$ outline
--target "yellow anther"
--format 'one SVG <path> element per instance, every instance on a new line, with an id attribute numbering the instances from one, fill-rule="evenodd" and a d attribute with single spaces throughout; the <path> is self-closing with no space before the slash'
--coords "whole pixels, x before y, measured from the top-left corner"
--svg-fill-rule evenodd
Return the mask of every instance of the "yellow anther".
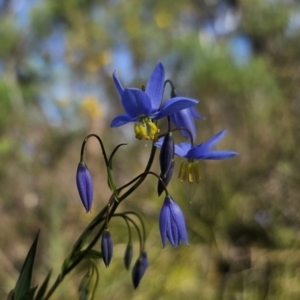
<path id="1" fill-rule="evenodd" d="M 150 129 L 150 138 L 153 140 L 155 136 L 159 131 L 159 130 L 156 125 L 157 124 L 153 123 L 150 119 L 147 123 Z"/>
<path id="2" fill-rule="evenodd" d="M 139 124 L 135 123 L 134 126 L 134 130 L 136 135 L 139 135 L 140 133 L 140 128 Z"/>
<path id="3" fill-rule="evenodd" d="M 148 136 L 147 133 L 147 131 L 146 124 L 140 124 L 140 128 L 141 136 L 145 138 Z"/>
<path id="4" fill-rule="evenodd" d="M 201 179 L 200 168 L 198 160 L 197 162 L 196 160 L 193 164 L 193 171 L 196 182 L 199 183 Z"/>
<path id="5" fill-rule="evenodd" d="M 140 119 L 140 123 L 135 123 L 134 128 L 136 138 L 140 140 L 144 138 L 144 139 L 149 140 L 154 140 L 157 133 L 159 133 L 160 130 L 157 128 L 156 124 L 151 121 L 148 117 L 144 117 Z"/>
<path id="6" fill-rule="evenodd" d="M 199 162 L 197 161 L 185 161 L 181 163 L 178 176 L 181 182 L 186 181 L 186 180 L 191 183 L 194 182 L 194 179 L 198 184 L 201 178 L 199 166 Z"/>
<path id="7" fill-rule="evenodd" d="M 188 163 L 187 169 L 188 177 L 188 181 L 192 183 L 193 181 L 193 167 L 192 169 L 193 164 L 192 163 Z"/>
<path id="8" fill-rule="evenodd" d="M 141 133 L 140 124 L 136 124 L 138 123 L 134 124 L 135 137 L 140 140 L 144 137 L 142 135 Z"/>
<path id="9" fill-rule="evenodd" d="M 180 166 L 180 168 L 178 178 L 179 178 L 181 182 L 185 181 L 187 172 L 187 162 L 183 161 Z"/>

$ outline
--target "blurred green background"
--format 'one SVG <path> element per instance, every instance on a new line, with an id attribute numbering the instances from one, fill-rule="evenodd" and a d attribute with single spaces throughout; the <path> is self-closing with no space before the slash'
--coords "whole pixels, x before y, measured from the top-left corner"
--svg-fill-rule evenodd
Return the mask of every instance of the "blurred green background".
<path id="1" fill-rule="evenodd" d="M 98 133 L 103 139 L 109 153 L 118 143 L 129 143 L 118 151 L 114 164 L 118 183 L 122 185 L 142 171 L 150 151 L 150 144 L 135 140 L 131 124 L 119 128 L 109 129 L 111 119 L 122 110 L 111 76 L 115 68 L 124 86 L 140 86 L 144 84 L 157 62 L 162 61 L 169 77 L 183 95 L 200 100 L 197 109 L 207 120 L 198 122 L 198 142 L 204 141 L 219 130 L 227 128 L 229 132 L 218 148 L 239 151 L 239 156 L 230 160 L 201 162 L 202 180 L 199 184 L 181 183 L 175 176 L 170 185 L 170 192 L 181 207 L 186 217 L 190 246 L 162 248 L 158 226 L 158 218 L 163 199 L 156 196 L 156 180 L 151 178 L 132 196 L 121 205 L 120 210 L 135 210 L 144 216 L 148 238 L 146 246 L 150 265 L 138 289 L 134 291 L 131 282 L 131 274 L 123 266 L 123 256 L 127 242 L 125 225 L 120 221 L 112 220 L 111 227 L 114 243 L 114 257 L 108 270 L 99 261 L 100 281 L 96 299 L 300 299 L 300 200 L 299 195 L 300 171 L 300 83 L 300 2 L 289 0 L 144 0 L 63 0 L 0 0 L 0 229 L 0 298 L 4 299 L 15 283 L 27 252 L 39 227 L 41 231 L 33 283 L 40 284 L 49 270 L 53 267 L 53 282 L 65 257 L 79 234 L 109 199 L 110 192 L 107 186 L 103 161 L 98 144 L 91 140 L 87 148 L 86 160 L 94 177 L 95 193 L 92 214 L 85 214 L 74 182 L 82 141 L 87 133 Z M 77 299 L 77 288 L 84 273 L 72 271 L 51 299 Z M 139 243 L 134 243 L 136 260 Z M 157 162 L 153 170 L 159 172 Z M 177 157 L 177 172 L 180 161 Z M 179 134 L 175 141 L 181 141 Z"/>

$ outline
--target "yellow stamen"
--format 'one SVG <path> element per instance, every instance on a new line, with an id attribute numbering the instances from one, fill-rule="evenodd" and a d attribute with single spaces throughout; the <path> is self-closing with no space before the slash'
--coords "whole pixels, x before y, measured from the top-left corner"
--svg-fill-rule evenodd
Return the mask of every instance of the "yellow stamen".
<path id="1" fill-rule="evenodd" d="M 141 118 L 139 123 L 135 123 L 134 128 L 136 138 L 140 140 L 144 138 L 144 139 L 149 140 L 154 140 L 157 134 L 160 130 L 157 128 L 156 124 L 152 122 L 152 120 L 147 117 L 142 117 L 144 118 Z"/>
<path id="2" fill-rule="evenodd" d="M 193 163 L 188 163 L 187 170 L 188 176 L 188 180 L 191 184 L 193 181 Z"/>
<path id="3" fill-rule="evenodd" d="M 134 125 L 135 137 L 140 140 L 144 137 L 141 135 L 141 133 L 140 124 L 136 124 L 136 122 Z"/>
<path id="4" fill-rule="evenodd" d="M 198 160 L 197 162 L 196 160 L 193 164 L 193 171 L 196 182 L 199 183 L 201 179 L 200 168 Z"/>
<path id="5" fill-rule="evenodd" d="M 188 182 L 193 183 L 194 181 L 195 180 L 198 184 L 201 179 L 200 169 L 199 167 L 199 163 L 198 161 L 190 160 L 189 161 L 185 161 L 181 163 L 179 171 L 178 177 L 180 180 L 182 182 L 187 180 Z"/>
<path id="6" fill-rule="evenodd" d="M 146 124 L 140 124 L 140 128 L 141 138 L 145 137 L 143 138 L 147 139 L 147 131 Z"/>

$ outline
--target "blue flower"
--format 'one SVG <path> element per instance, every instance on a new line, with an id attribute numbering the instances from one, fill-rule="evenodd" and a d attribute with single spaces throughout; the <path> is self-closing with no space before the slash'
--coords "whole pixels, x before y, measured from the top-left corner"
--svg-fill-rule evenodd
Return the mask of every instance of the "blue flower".
<path id="1" fill-rule="evenodd" d="M 186 143 L 186 142 L 175 145 L 175 154 L 181 157 L 187 158 L 189 161 L 182 162 L 180 168 L 179 174 L 178 176 L 182 182 L 183 181 L 187 180 L 190 182 L 194 181 L 199 182 L 201 178 L 200 173 L 198 160 L 202 159 L 209 160 L 216 160 L 227 159 L 237 155 L 237 152 L 225 150 L 210 150 L 219 142 L 220 142 L 225 135 L 227 131 L 223 130 L 218 133 L 205 142 L 199 144 L 195 146 L 191 146 L 191 143 Z M 155 143 L 155 146 L 161 147 L 164 139 L 159 139 L 159 141 Z"/>
<path id="2" fill-rule="evenodd" d="M 221 141 L 226 134 L 228 130 L 223 130 L 218 133 L 205 142 L 192 147 L 190 143 L 181 143 L 175 146 L 175 153 L 176 155 L 190 159 L 194 159 L 199 160 L 199 159 L 214 160 L 218 160 L 230 158 L 237 155 L 237 152 L 224 150 L 211 150 L 215 145 Z"/>
<path id="3" fill-rule="evenodd" d="M 178 246 L 181 239 L 184 244 L 188 245 L 186 229 L 184 216 L 180 208 L 176 202 L 169 196 L 167 196 L 164 201 L 163 207 L 162 207 L 160 215 L 159 224 L 162 242 L 164 247 L 166 246 L 166 239 L 168 238 L 170 242 L 174 247 Z"/>
<path id="4" fill-rule="evenodd" d="M 138 259 L 135 264 L 132 271 L 132 279 L 135 290 L 138 287 L 139 283 L 143 276 L 145 272 L 148 267 L 148 260 L 147 255 L 145 251 L 143 251 Z"/>
<path id="5" fill-rule="evenodd" d="M 92 203 L 93 197 L 93 185 L 92 178 L 88 169 L 86 165 L 82 160 L 78 165 L 76 177 L 76 181 L 79 194 L 83 205 L 86 210 L 86 212 L 90 212 Z"/>
<path id="6" fill-rule="evenodd" d="M 187 108 L 175 113 L 169 116 L 172 122 L 177 128 L 181 128 L 181 127 L 185 128 L 190 132 L 193 139 L 194 140 L 196 136 L 196 129 L 194 119 L 204 119 L 196 110 L 196 109 L 192 107 L 193 108 Z M 182 135 L 187 138 L 190 138 L 190 134 L 185 130 L 181 130 Z"/>
<path id="7" fill-rule="evenodd" d="M 134 131 L 135 129 L 136 138 L 154 139 L 159 130 L 153 120 L 157 120 L 175 113 L 183 109 L 195 106 L 198 102 L 196 100 L 184 97 L 175 97 L 170 99 L 161 105 L 164 88 L 165 71 L 163 65 L 159 62 L 150 76 L 146 86 L 145 91 L 135 88 L 123 88 L 114 71 L 113 77 L 116 87 L 121 97 L 121 103 L 126 113 L 119 115 L 113 119 L 110 125 L 112 127 L 118 127 L 133 121 L 135 124 Z"/>
<path id="8" fill-rule="evenodd" d="M 108 267 L 110 263 L 113 253 L 113 244 L 110 232 L 107 230 L 105 230 L 102 235 L 101 246 L 101 252 L 104 263 L 106 267 Z"/>

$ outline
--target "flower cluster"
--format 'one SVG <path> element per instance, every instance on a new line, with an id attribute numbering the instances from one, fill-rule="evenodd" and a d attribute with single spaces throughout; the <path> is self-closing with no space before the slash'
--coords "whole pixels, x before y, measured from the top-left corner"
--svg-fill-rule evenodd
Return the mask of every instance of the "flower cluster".
<path id="1" fill-rule="evenodd" d="M 79 163 L 77 168 L 76 181 L 80 198 L 86 212 L 90 212 L 92 208 L 94 191 L 93 179 L 84 157 L 86 144 L 90 138 L 95 138 L 99 142 L 104 161 L 108 187 L 111 191 L 111 195 L 103 209 L 99 211 L 93 219 L 79 236 L 61 267 L 60 272 L 50 288 L 48 286 L 51 275 L 51 270 L 40 286 L 31 288 L 31 276 L 39 234 L 35 239 L 26 258 L 16 285 L 9 295 L 9 299 L 48 299 L 67 275 L 80 264 L 80 269 L 86 269 L 78 287 L 79 299 L 94 299 L 95 293 L 99 279 L 99 264 L 97 260 L 102 259 L 107 269 L 113 260 L 114 242 L 116 238 L 112 224 L 118 217 L 127 228 L 127 245 L 125 249 L 123 259 L 125 268 L 132 271 L 132 281 L 134 288 L 138 287 L 148 267 L 148 256 L 146 250 L 146 232 L 143 219 L 137 212 L 129 211 L 117 212 L 118 207 L 126 199 L 134 193 L 149 175 L 153 176 L 158 180 L 157 189 L 158 196 L 165 192 L 164 199 L 159 217 L 159 227 L 163 248 L 167 245 L 168 240 L 173 247 L 178 247 L 181 241 L 188 246 L 188 237 L 184 215 L 180 207 L 168 191 L 167 187 L 172 179 L 175 166 L 175 155 L 185 159 L 179 167 L 179 181 L 200 182 L 201 178 L 199 160 L 215 160 L 228 159 L 238 154 L 234 151 L 213 149 L 225 136 L 227 130 L 222 130 L 204 142 L 194 145 L 197 135 L 195 120 L 204 119 L 195 108 L 197 100 L 178 95 L 171 80 L 165 80 L 165 73 L 164 66 L 159 62 L 154 69 L 147 83 L 145 88 L 123 87 L 115 72 L 113 74 L 113 79 L 125 113 L 117 116 L 111 122 L 110 127 L 117 127 L 133 122 L 135 135 L 138 140 L 152 140 L 151 151 L 147 162 L 144 171 L 123 185 L 119 185 L 115 178 L 113 163 L 114 157 L 121 147 L 127 144 L 118 144 L 108 156 L 101 138 L 97 135 L 92 133 L 85 138 L 81 147 Z M 157 148 L 160 148 L 159 160 L 160 173 L 151 171 Z M 138 237 L 139 243 L 139 251 L 134 265 L 131 267 L 136 247 L 132 237 Z M 162 101 L 166 84 L 171 86 L 171 92 L 168 100 Z M 175 138 L 183 138 L 186 142 L 176 143 Z M 167 124 L 166 128 L 161 128 L 161 124 Z M 165 117 L 167 122 L 159 123 Z"/>
<path id="2" fill-rule="evenodd" d="M 120 96 L 122 105 L 126 113 L 119 115 L 113 119 L 110 125 L 112 127 L 118 127 L 131 122 L 135 122 L 134 131 L 135 129 L 136 138 L 140 139 L 144 138 L 154 140 L 156 136 L 160 131 L 155 122 L 153 121 L 169 116 L 182 110 L 188 108 L 195 106 L 199 101 L 185 97 L 173 97 L 162 104 L 162 100 L 165 80 L 165 71 L 162 63 L 158 63 L 151 75 L 148 81 L 145 89 L 129 88 L 124 89 L 114 71 L 113 77 L 115 84 Z"/>
<path id="3" fill-rule="evenodd" d="M 213 150 L 214 146 L 222 140 L 226 133 L 226 129 L 221 131 L 204 142 L 194 145 L 197 134 L 195 119 L 204 119 L 194 107 L 199 101 L 186 97 L 177 95 L 175 88 L 170 80 L 165 80 L 165 73 L 164 66 L 159 62 L 154 69 L 145 87 L 140 89 L 132 87 L 125 89 L 114 71 L 113 79 L 123 107 L 125 112 L 115 117 L 110 124 L 111 127 L 118 127 L 130 123 L 134 123 L 135 137 L 140 140 L 152 140 L 152 151 L 145 171 L 123 186 L 119 187 L 115 183 L 112 165 L 113 156 L 122 144 L 116 147 L 111 155 L 107 157 L 102 140 L 94 134 L 90 135 L 85 139 L 81 151 L 80 161 L 77 172 L 77 185 L 80 197 L 86 211 L 90 212 L 93 198 L 93 189 L 92 178 L 83 159 L 84 149 L 85 144 L 90 137 L 95 137 L 99 140 L 107 169 L 108 183 L 109 187 L 112 191 L 112 195 L 107 204 L 106 208 L 99 213 L 96 219 L 92 221 L 90 231 L 98 224 L 103 223 L 99 233 L 94 240 L 95 241 L 102 235 L 100 246 L 100 255 L 106 267 L 108 267 L 113 257 L 113 246 L 112 235 L 109 229 L 111 218 L 116 217 L 122 218 L 126 224 L 128 231 L 128 241 L 124 256 L 124 262 L 126 269 L 130 268 L 133 255 L 133 247 L 131 237 L 132 226 L 136 230 L 140 241 L 140 249 L 138 258 L 132 269 L 132 279 L 134 287 L 137 288 L 148 266 L 148 260 L 145 248 L 146 235 L 143 220 L 138 214 L 133 212 L 115 213 L 116 207 L 141 184 L 148 175 L 156 176 L 158 180 L 157 190 L 159 197 L 164 191 L 165 197 L 159 217 L 159 228 L 163 247 L 166 247 L 167 240 L 175 247 L 179 247 L 180 241 L 188 246 L 188 240 L 185 220 L 183 212 L 168 191 L 167 187 L 171 180 L 175 166 L 175 155 L 185 159 L 180 165 L 178 177 L 180 181 L 199 182 L 201 178 L 199 160 L 217 160 L 230 158 L 238 154 L 234 151 L 224 150 Z M 150 170 L 156 148 L 160 148 L 159 162 L 160 166 L 160 176 Z M 171 88 L 170 98 L 163 102 L 163 95 L 166 84 L 170 84 Z M 163 132 L 158 123 L 163 118 L 167 119 L 167 129 Z M 175 143 L 174 138 L 176 131 L 178 136 L 190 140 L 187 142 Z M 123 193 L 123 188 L 130 188 L 127 192 Z"/>

